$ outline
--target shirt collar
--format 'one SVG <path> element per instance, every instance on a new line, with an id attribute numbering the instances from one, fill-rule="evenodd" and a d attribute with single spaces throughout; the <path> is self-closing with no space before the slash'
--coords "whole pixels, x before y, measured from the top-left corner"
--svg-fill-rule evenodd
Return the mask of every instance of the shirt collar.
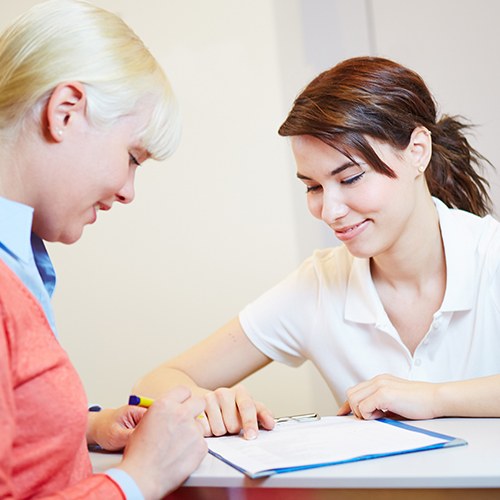
<path id="1" fill-rule="evenodd" d="M 465 235 L 462 225 L 458 224 L 453 215 L 454 209 L 450 209 L 439 199 L 433 198 L 438 214 L 445 254 L 447 270 L 447 279 L 445 295 L 440 311 L 456 311 L 472 309 L 474 301 L 474 265 L 474 244 L 475 238 Z M 349 277 L 345 307 L 345 319 L 359 323 L 383 323 L 386 319 L 386 314 L 377 292 L 371 276 L 369 260 L 354 257 Z"/>
<path id="2" fill-rule="evenodd" d="M 28 263 L 32 254 L 31 243 L 31 231 L 33 215 L 33 208 L 23 204 L 0 197 L 0 245 L 13 256 Z"/>
<path id="3" fill-rule="evenodd" d="M 476 260 L 475 251 L 478 239 L 472 234 L 467 234 L 470 230 L 463 219 L 457 219 L 456 216 L 460 211 L 456 209 L 450 209 L 439 199 L 433 198 L 438 213 L 442 238 L 446 258 L 447 274 L 446 291 L 440 311 L 462 311 L 471 309 L 474 304 L 475 291 L 474 287 L 475 265 Z M 462 212 L 465 215 L 475 216 Z"/>
<path id="4" fill-rule="evenodd" d="M 386 314 L 377 292 L 371 276 L 370 267 L 370 260 L 365 258 L 360 258 L 354 257 L 349 277 L 347 291 L 345 307 L 345 320 L 352 321 L 358 323 L 376 324 L 384 322 Z"/>

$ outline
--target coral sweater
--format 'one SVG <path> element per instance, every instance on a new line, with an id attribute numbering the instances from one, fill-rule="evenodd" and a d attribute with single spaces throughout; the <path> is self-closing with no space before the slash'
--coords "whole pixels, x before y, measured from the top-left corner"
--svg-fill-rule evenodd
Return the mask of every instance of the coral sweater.
<path id="1" fill-rule="evenodd" d="M 87 409 L 86 398 L 81 382 L 68 357 L 56 339 L 39 304 L 18 278 L 4 263 L 0 260 L 0 499 L 36 498 L 95 499 L 124 499 L 122 491 L 112 479 L 103 474 L 93 475 L 86 444 Z"/>

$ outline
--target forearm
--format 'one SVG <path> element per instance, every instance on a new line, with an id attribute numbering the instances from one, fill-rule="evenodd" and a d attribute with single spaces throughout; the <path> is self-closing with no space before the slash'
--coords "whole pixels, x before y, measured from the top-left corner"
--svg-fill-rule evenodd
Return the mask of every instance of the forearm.
<path id="1" fill-rule="evenodd" d="M 500 374 L 491 376 L 472 379 L 463 381 L 443 383 L 438 385 L 436 393 L 436 416 L 442 417 L 446 416 L 450 417 L 454 416 L 467 417 L 500 417 Z"/>
<path id="2" fill-rule="evenodd" d="M 232 387 L 246 377 L 267 364 L 271 361 L 252 344 L 243 331 L 237 317 L 227 324 L 212 335 L 175 358 L 166 362 L 148 374 L 136 383 L 133 390 L 141 395 L 155 398 L 176 386 L 181 385 L 189 387 L 195 395 L 202 396 L 209 391 L 213 391 L 221 387 Z"/>

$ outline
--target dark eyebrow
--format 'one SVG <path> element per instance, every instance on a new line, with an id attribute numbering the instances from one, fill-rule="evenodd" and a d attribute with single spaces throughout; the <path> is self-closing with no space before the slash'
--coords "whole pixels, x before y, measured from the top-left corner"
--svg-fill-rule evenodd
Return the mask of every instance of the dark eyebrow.
<path id="1" fill-rule="evenodd" d="M 359 164 L 352 161 L 348 161 L 335 169 L 330 173 L 332 176 L 336 175 L 340 173 L 348 168 L 355 166 L 359 166 Z M 302 180 L 313 180 L 303 175 L 298 172 L 297 171 L 296 177 Z"/>

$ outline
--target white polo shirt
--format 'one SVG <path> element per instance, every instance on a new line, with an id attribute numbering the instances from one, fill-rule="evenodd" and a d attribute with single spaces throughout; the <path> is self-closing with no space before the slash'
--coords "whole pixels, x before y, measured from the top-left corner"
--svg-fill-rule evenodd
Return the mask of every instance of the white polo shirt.
<path id="1" fill-rule="evenodd" d="M 384 309 L 371 278 L 369 260 L 353 257 L 344 246 L 317 251 L 287 278 L 245 308 L 239 317 L 243 330 L 255 346 L 273 360 L 296 366 L 310 359 L 324 378 L 338 403 L 344 402 L 347 388 L 382 373 L 386 373 L 412 380 L 441 382 L 466 379 L 500 373 L 500 224 L 490 216 L 481 218 L 464 211 L 447 208 L 440 200 L 434 199 L 439 217 L 447 265 L 447 287 L 442 305 L 434 315 L 432 325 L 412 356 L 401 340 Z"/>

